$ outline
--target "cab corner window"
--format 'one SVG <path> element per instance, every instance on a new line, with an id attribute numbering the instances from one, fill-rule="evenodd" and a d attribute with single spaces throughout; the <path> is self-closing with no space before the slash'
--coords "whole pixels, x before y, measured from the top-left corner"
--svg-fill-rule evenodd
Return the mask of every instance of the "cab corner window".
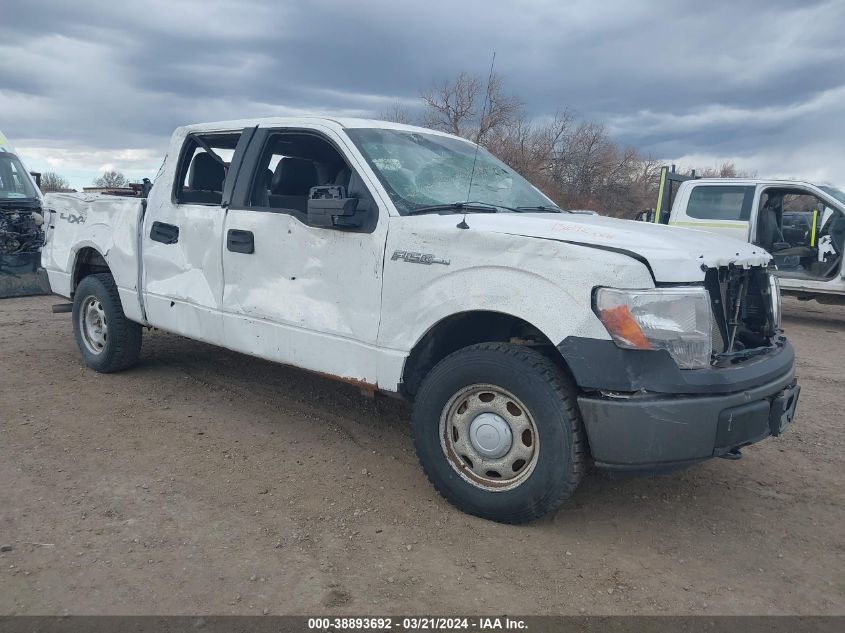
<path id="1" fill-rule="evenodd" d="M 748 221 L 750 214 L 754 192 L 754 187 L 744 186 L 695 186 L 691 192 L 687 209 L 687 215 L 692 218 L 712 220 L 735 221 Z"/>
<path id="2" fill-rule="evenodd" d="M 180 204 L 194 204 L 221 205 L 222 195 L 229 166 L 241 133 L 233 133 L 193 134 L 188 136 L 182 149 L 175 187 L 175 201 Z"/>

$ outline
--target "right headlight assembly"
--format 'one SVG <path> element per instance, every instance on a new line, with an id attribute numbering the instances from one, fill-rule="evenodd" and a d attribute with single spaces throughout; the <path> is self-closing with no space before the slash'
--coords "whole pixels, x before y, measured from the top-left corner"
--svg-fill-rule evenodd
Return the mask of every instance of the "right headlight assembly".
<path id="1" fill-rule="evenodd" d="M 618 347 L 630 349 L 652 350 L 666 349 L 681 369 L 689 369 L 709 367 L 712 350 L 712 312 L 708 290 L 702 287 L 690 286 L 647 289 L 629 289 L 597 288 L 595 295 L 595 311 Z"/>

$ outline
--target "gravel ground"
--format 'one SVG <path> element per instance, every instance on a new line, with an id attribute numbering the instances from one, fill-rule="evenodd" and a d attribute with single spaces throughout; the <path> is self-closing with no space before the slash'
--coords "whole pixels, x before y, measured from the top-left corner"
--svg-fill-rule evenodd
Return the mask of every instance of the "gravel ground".
<path id="1" fill-rule="evenodd" d="M 69 315 L 52 315 L 51 296 L 0 301 L 0 614 L 340 614 L 443 613 L 580 614 L 845 614 L 845 486 L 842 388 L 845 383 L 845 308 L 786 300 L 786 329 L 798 351 L 802 394 L 796 422 L 784 436 L 747 449 L 741 461 L 714 460 L 678 474 L 648 479 L 611 480 L 593 472 L 561 511 L 528 526 L 502 526 L 462 514 L 444 502 L 428 484 L 413 455 L 407 404 L 385 398 L 367 399 L 351 386 L 160 332 L 146 333 L 140 365 L 117 375 L 99 375 L 84 366 L 73 340 Z"/>

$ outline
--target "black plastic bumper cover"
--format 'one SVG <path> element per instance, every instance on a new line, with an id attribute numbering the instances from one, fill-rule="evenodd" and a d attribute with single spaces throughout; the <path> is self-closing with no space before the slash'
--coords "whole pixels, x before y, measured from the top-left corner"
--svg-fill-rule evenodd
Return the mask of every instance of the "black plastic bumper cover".
<path id="1" fill-rule="evenodd" d="M 653 355 L 654 366 L 649 366 L 636 357 L 633 365 L 624 363 L 618 356 L 613 363 L 606 358 L 614 354 L 605 348 L 605 354 L 592 359 L 582 355 L 583 365 L 569 361 L 579 387 L 589 391 L 578 399 L 592 454 L 597 466 L 609 469 L 652 472 L 693 463 L 727 453 L 734 449 L 780 433 L 793 418 L 799 392 L 794 375 L 794 351 L 785 340 L 782 346 L 770 353 L 730 368 L 680 371 L 669 357 L 673 369 L 668 368 Z M 596 371 L 578 371 L 589 363 L 598 367 Z M 604 391 L 606 395 L 589 392 L 597 389 Z M 651 390 L 644 385 L 664 387 Z M 687 374 L 697 374 L 698 378 L 690 379 Z"/>
<path id="2" fill-rule="evenodd" d="M 706 394 L 739 392 L 774 380 L 793 370 L 795 357 L 792 345 L 785 339 L 781 339 L 776 347 L 767 353 L 752 357 L 729 367 L 681 370 L 666 350 L 633 350 L 619 348 L 613 341 L 578 337 L 569 337 L 557 346 L 574 376 L 576 382 L 582 390 L 595 390 L 629 392 L 647 391 L 668 394 Z"/>

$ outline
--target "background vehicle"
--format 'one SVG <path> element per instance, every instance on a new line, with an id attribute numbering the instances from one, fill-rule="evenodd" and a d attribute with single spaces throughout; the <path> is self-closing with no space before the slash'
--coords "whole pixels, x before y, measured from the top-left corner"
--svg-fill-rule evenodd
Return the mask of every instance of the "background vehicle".
<path id="1" fill-rule="evenodd" d="M 41 206 L 41 195 L 36 182 L 27 170 L 5 136 L 0 131 L 0 297 L 40 294 L 48 290 L 44 274 L 39 272 L 40 251 L 43 241 Z"/>
<path id="2" fill-rule="evenodd" d="M 833 187 L 799 181 L 734 178 L 698 179 L 673 174 L 664 167 L 658 200 L 659 213 L 642 214 L 638 219 L 703 230 L 733 237 L 762 247 L 772 254 L 782 291 L 799 297 L 829 303 L 845 303 L 845 269 L 842 264 L 845 247 L 845 193 Z"/>
<path id="3" fill-rule="evenodd" d="M 416 451 L 427 476 L 446 499 L 467 512 L 508 523 L 530 520 L 564 503 L 581 479 L 589 455 L 602 468 L 648 472 L 677 468 L 715 456 L 739 457 L 739 447 L 779 433 L 792 420 L 798 395 L 792 348 L 779 329 L 779 292 L 766 267 L 770 256 L 757 247 L 724 244 L 719 237 L 563 211 L 509 167 L 465 139 L 410 126 L 355 119 L 302 118 L 249 120 L 177 128 L 162 172 L 145 200 L 68 193 L 47 196 L 49 228 L 43 259 L 54 293 L 73 299 L 73 330 L 87 365 L 103 373 L 127 368 L 138 361 L 144 324 L 415 400 L 413 428 Z"/>

